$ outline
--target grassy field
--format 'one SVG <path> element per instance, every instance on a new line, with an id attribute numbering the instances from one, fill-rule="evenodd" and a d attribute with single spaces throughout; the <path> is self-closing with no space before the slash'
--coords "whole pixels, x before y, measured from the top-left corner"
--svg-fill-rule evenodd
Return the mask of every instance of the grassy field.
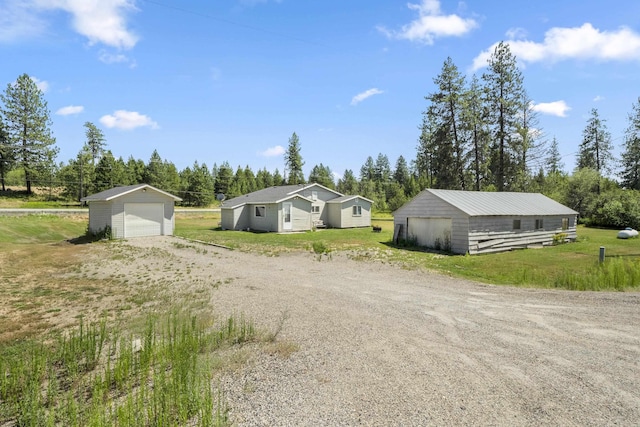
<path id="1" fill-rule="evenodd" d="M 539 249 L 520 250 L 502 253 L 470 256 L 451 255 L 425 251 L 420 248 L 405 248 L 392 245 L 393 221 L 387 217 L 373 219 L 371 224 L 382 227 L 381 233 L 375 233 L 369 228 L 340 230 L 336 229 L 320 230 L 313 232 L 285 234 L 222 231 L 219 227 L 219 213 L 196 216 L 177 215 L 176 234 L 185 237 L 214 243 L 245 251 L 254 251 L 269 255 L 276 255 L 280 252 L 297 250 L 314 251 L 314 247 L 325 247 L 332 251 L 348 251 L 354 259 L 367 259 L 398 263 L 408 268 L 425 268 L 488 283 L 521 286 L 590 290 L 617 290 L 634 289 L 640 287 L 640 239 L 621 240 L 616 238 L 617 231 L 613 230 L 579 227 L 577 242 Z M 604 265 L 598 265 L 599 249 L 602 245 L 606 248 L 607 259 Z"/>
<path id="2" fill-rule="evenodd" d="M 84 236 L 88 219 L 45 215 L 0 216 L 0 416 L 0 425 L 39 426 L 101 426 L 174 425 L 223 426 L 229 424 L 225 399 L 216 389 L 214 376 L 240 367 L 256 352 L 266 351 L 284 356 L 296 350 L 295 344 L 276 340 L 277 332 L 261 329 L 240 313 L 223 319 L 214 316 L 209 293 L 176 289 L 169 283 L 149 283 L 142 271 L 139 276 L 126 276 L 115 270 L 110 277 L 102 278 L 83 272 L 82 263 L 98 254 L 114 259 L 125 257 L 163 256 L 160 254 L 133 254 L 122 250 L 118 242 L 93 242 Z M 168 265 L 174 275 L 184 274 L 182 265 Z M 213 278 L 211 283 L 202 283 L 202 288 L 213 289 L 218 285 Z"/>

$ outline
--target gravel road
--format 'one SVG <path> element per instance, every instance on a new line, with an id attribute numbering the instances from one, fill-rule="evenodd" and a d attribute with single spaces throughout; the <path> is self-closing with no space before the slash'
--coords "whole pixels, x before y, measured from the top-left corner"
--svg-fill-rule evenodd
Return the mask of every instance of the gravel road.
<path id="1" fill-rule="evenodd" d="M 439 425 L 553 425 L 574 426 L 638 425 L 640 421 L 640 293 L 577 292 L 522 289 L 481 284 L 426 271 L 407 270 L 377 261 L 354 261 L 345 254 L 336 254 L 319 262 L 313 254 L 288 254 L 272 257 L 208 247 L 206 255 L 175 244 L 176 238 L 131 239 L 125 244 L 142 249 L 156 248 L 168 252 L 175 262 L 189 264 L 191 271 L 225 281 L 210 295 L 218 312 L 241 312 L 272 329 L 286 316 L 279 339 L 295 342 L 299 349 L 287 358 L 263 353 L 241 370 L 224 377 L 220 385 L 230 405 L 232 421 L 240 426 Z"/>

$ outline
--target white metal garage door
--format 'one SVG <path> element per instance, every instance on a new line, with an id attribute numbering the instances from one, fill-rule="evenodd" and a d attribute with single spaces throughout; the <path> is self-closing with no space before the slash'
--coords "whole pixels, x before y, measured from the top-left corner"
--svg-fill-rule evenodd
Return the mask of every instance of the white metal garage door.
<path id="1" fill-rule="evenodd" d="M 125 216 L 124 221 L 124 234 L 125 238 L 132 237 L 162 235 L 162 228 L 164 213 L 164 205 L 161 203 L 124 203 Z"/>
<path id="2" fill-rule="evenodd" d="M 431 248 L 445 249 L 449 250 L 451 245 L 451 229 L 452 222 L 451 218 L 422 218 L 410 217 L 408 220 L 408 225 L 407 229 L 409 238 L 415 238 L 418 245 Z"/>

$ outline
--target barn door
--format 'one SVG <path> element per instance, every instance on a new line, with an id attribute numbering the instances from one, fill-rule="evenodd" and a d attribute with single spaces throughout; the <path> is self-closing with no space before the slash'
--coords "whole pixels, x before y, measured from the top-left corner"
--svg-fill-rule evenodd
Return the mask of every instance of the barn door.
<path id="1" fill-rule="evenodd" d="M 451 228 L 452 222 L 451 218 L 420 218 L 412 217 L 408 219 L 407 235 L 411 239 L 416 239 L 416 243 L 420 246 L 441 250 L 451 250 Z"/>

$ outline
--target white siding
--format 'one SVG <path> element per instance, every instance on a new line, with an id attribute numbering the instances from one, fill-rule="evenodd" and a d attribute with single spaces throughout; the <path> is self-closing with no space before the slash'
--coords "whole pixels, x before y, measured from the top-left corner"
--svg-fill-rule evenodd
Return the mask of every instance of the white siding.
<path id="1" fill-rule="evenodd" d="M 331 227 L 340 228 L 371 227 L 371 202 L 359 198 L 355 198 L 341 203 L 331 203 L 327 204 L 328 216 L 328 225 Z M 361 216 L 353 216 L 353 205 L 357 205 L 361 206 Z"/>
<path id="2" fill-rule="evenodd" d="M 469 218 L 465 213 L 427 192 L 421 192 L 419 195 L 399 209 L 394 212 L 394 227 L 398 225 L 402 225 L 403 229 L 402 233 L 399 237 L 403 239 L 408 239 L 408 218 L 446 218 L 451 219 L 451 252 L 463 254 L 468 252 L 469 246 L 468 234 L 469 226 Z"/>
<path id="3" fill-rule="evenodd" d="M 448 251 L 451 250 L 452 218 L 431 218 L 409 217 L 407 221 L 407 233 L 410 239 L 416 239 L 417 244 L 425 247 Z"/>
<path id="4" fill-rule="evenodd" d="M 94 202 L 91 202 L 89 206 L 89 231 L 94 234 L 98 234 L 105 230 L 107 226 L 112 228 L 111 221 L 111 203 L 107 202 L 98 201 Z"/>
<path id="5" fill-rule="evenodd" d="M 257 204 L 255 205 L 249 205 L 244 208 L 248 210 L 247 215 L 251 230 L 270 231 L 278 231 L 278 204 Z M 256 206 L 265 206 L 265 217 L 256 217 L 255 212 Z"/>
<path id="6" fill-rule="evenodd" d="M 124 227 L 125 223 L 124 218 L 124 203 L 164 203 L 163 222 L 163 234 L 168 235 L 173 235 L 174 225 L 174 200 L 166 195 L 153 191 L 148 191 L 144 192 L 140 190 L 117 198 L 111 201 L 112 225 L 112 236 L 115 238 L 125 238 Z"/>
<path id="7" fill-rule="evenodd" d="M 125 237 L 155 236 L 164 234 L 164 203 L 124 203 L 124 223 Z"/>

